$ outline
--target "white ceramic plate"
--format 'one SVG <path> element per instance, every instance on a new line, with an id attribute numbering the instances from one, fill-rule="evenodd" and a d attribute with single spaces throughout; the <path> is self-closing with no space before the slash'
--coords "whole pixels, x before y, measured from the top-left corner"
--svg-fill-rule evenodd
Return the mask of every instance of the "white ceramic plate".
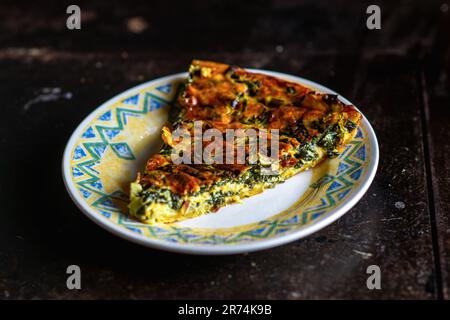
<path id="1" fill-rule="evenodd" d="M 142 84 L 116 96 L 94 110 L 76 129 L 66 146 L 63 161 L 63 176 L 66 187 L 74 202 L 90 219 L 116 235 L 145 246 L 176 252 L 196 254 L 230 254 L 254 251 L 277 246 L 302 238 L 332 223 L 354 206 L 367 190 L 375 175 L 378 163 L 378 145 L 374 131 L 364 116 L 355 138 L 339 157 L 324 162 L 316 168 L 306 171 L 263 193 L 247 199 L 241 204 L 233 204 L 213 213 L 178 223 L 170 224 L 146 225 L 128 217 L 127 208 L 129 182 L 135 179 L 136 172 L 142 170 L 148 157 L 157 151 L 161 143 L 160 130 L 167 121 L 168 111 L 176 93 L 178 85 L 187 78 L 186 72 L 161 78 Z M 303 84 L 322 92 L 335 93 L 329 89 L 306 79 L 280 73 L 261 70 L 252 70 Z M 339 96 L 344 103 L 351 104 L 348 100 Z"/>

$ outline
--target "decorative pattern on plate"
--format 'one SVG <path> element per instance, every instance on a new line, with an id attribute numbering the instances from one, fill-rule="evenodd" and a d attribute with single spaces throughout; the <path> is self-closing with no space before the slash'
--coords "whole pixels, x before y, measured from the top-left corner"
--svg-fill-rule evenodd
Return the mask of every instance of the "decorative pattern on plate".
<path id="1" fill-rule="evenodd" d="M 366 172 L 370 145 L 365 126 L 360 127 L 355 138 L 338 158 L 327 161 L 327 170 L 321 175 L 317 176 L 307 191 L 294 206 L 266 220 L 244 226 L 219 229 L 182 228 L 179 224 L 149 226 L 132 219 L 127 216 L 128 189 L 129 183 L 151 153 L 148 148 L 153 145 L 156 151 L 160 143 L 160 129 L 167 120 L 168 110 L 176 94 L 180 79 L 176 80 L 154 82 L 150 85 L 138 88 L 127 97 L 113 100 L 99 109 L 98 114 L 83 130 L 72 150 L 70 164 L 71 178 L 87 205 L 97 213 L 113 223 L 145 237 L 153 238 L 169 242 L 197 244 L 237 244 L 284 235 L 323 219 L 331 210 L 343 204 L 352 193 Z"/>

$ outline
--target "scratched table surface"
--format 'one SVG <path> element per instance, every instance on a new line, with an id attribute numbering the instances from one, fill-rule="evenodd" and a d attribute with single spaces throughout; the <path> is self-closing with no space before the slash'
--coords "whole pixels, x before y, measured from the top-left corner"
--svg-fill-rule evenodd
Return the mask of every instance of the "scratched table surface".
<path id="1" fill-rule="evenodd" d="M 438 299 L 450 297 L 450 65 L 450 4 L 443 1 L 376 1 L 381 10 L 381 30 L 369 30 L 366 26 L 368 1 L 228 1 L 160 2 L 78 1 L 81 11 L 81 30 L 68 30 L 66 24 L 68 3 L 44 1 L 38 3 L 5 0 L 0 3 L 0 111 L 0 298 L 9 299 L 184 299 Z M 380 145 L 380 163 L 374 182 L 359 203 L 338 221 L 307 238 L 273 249 L 241 255 L 209 257 L 173 254 L 141 247 L 118 238 L 98 227 L 84 216 L 70 199 L 64 187 L 61 174 L 62 152 L 71 133 L 85 116 L 107 99 L 142 82 L 185 70 L 193 58 L 209 59 L 242 66 L 273 70 L 301 76 L 326 85 L 352 100 L 366 115 L 375 129 Z M 75 264 L 82 269 L 82 290 L 67 290 L 66 267 Z M 381 290 L 368 290 L 366 269 L 371 265 L 379 265 L 381 272 Z"/>

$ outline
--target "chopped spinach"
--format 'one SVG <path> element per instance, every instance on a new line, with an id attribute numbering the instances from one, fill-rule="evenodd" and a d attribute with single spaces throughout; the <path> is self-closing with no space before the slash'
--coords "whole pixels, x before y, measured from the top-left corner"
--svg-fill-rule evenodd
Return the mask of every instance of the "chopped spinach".
<path id="1" fill-rule="evenodd" d="M 348 120 L 345 125 L 345 127 L 349 132 L 353 131 L 356 127 L 357 126 L 356 123 L 352 122 L 354 121 Z"/>
<path id="2" fill-rule="evenodd" d="M 293 87 L 287 87 L 286 90 L 287 93 L 290 94 L 296 94 L 296 89 Z"/>
<path id="3" fill-rule="evenodd" d="M 295 155 L 296 158 L 299 158 L 303 160 L 303 162 L 308 162 L 312 161 L 316 159 L 318 155 L 315 149 L 315 144 L 311 142 L 303 145 L 299 148 L 297 153 Z"/>

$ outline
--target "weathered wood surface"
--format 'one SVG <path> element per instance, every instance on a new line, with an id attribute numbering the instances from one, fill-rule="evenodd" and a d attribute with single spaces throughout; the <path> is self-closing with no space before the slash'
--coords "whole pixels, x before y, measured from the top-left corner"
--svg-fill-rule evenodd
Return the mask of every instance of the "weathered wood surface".
<path id="1" fill-rule="evenodd" d="M 437 21 L 439 27 L 432 49 L 425 58 L 425 62 L 420 74 L 423 93 L 423 120 L 426 131 L 425 145 L 430 156 L 426 164 L 428 168 L 428 182 L 433 205 L 431 209 L 435 213 L 432 217 L 435 228 L 435 242 L 437 262 L 441 268 L 444 298 L 450 299 L 450 131 L 450 42 L 450 17 L 448 10 L 441 12 Z"/>
<path id="2" fill-rule="evenodd" d="M 0 4 L 0 88 L 3 120 L 0 126 L 0 204 L 0 298 L 183 298 L 382 299 L 399 298 L 432 299 L 449 296 L 449 198 L 449 120 L 448 9 L 438 1 L 382 3 L 382 30 L 370 31 L 365 27 L 367 3 L 344 1 L 308 1 L 218 2 L 195 2 L 192 7 L 183 2 L 169 6 L 165 2 L 155 5 L 142 1 L 127 7 L 124 2 L 79 2 L 85 17 L 81 31 L 65 30 L 65 4 L 38 5 L 11 1 Z M 71 201 L 63 185 L 60 168 L 63 149 L 72 131 L 91 110 L 112 96 L 143 81 L 184 70 L 192 58 L 202 58 L 296 74 L 331 87 L 354 102 L 370 120 L 378 136 L 381 156 L 378 173 L 368 192 L 354 208 L 336 223 L 305 239 L 277 248 L 255 253 L 221 257 L 201 257 L 172 254 L 140 247 L 113 236 L 90 222 Z M 83 274 L 83 290 L 67 291 L 65 269 L 70 264 L 80 264 Z M 380 265 L 382 273 L 382 290 L 368 290 L 366 286 L 366 267 L 372 264 Z M 45 178 L 34 180 L 34 172 Z"/>

